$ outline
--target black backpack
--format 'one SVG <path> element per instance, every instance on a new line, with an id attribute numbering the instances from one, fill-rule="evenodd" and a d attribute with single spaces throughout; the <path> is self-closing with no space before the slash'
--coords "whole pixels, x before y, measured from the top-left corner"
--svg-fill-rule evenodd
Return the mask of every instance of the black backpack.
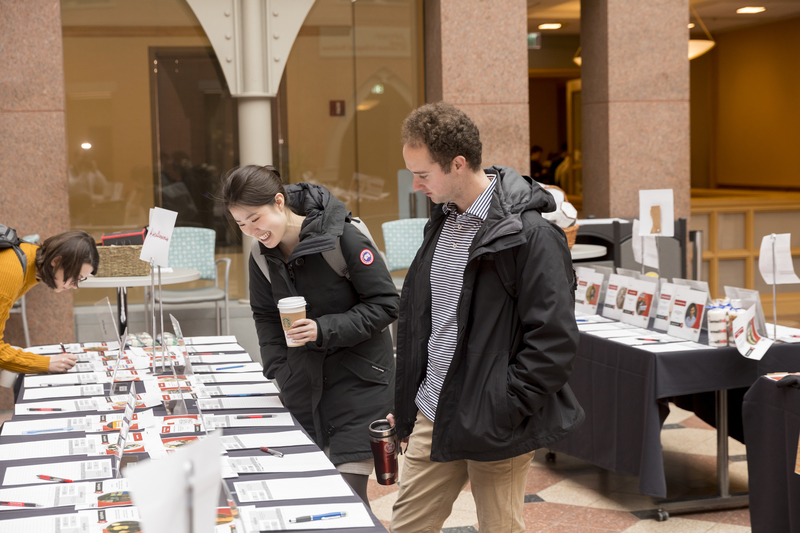
<path id="1" fill-rule="evenodd" d="M 0 251 L 10 248 L 14 250 L 21 264 L 23 271 L 23 277 L 26 273 L 27 267 L 27 258 L 20 245 L 23 241 L 18 238 L 15 230 L 4 225 L 0 224 Z"/>

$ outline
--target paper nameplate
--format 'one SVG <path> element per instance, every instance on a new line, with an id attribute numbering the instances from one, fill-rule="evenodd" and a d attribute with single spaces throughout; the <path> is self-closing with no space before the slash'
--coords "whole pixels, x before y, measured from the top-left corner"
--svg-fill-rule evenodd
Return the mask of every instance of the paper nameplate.
<path id="1" fill-rule="evenodd" d="M 696 342 L 699 338 L 705 310 L 705 305 L 708 297 L 707 293 L 695 290 L 685 286 L 677 286 L 675 293 L 673 307 L 670 317 L 670 322 L 667 334 Z"/>
<path id="2" fill-rule="evenodd" d="M 749 359 L 760 360 L 773 343 L 771 339 L 764 337 L 757 332 L 756 321 L 756 306 L 751 306 L 747 311 L 735 318 L 733 322 L 733 330 L 737 349 L 741 355 Z"/>
<path id="3" fill-rule="evenodd" d="M 575 296 L 575 310 L 588 315 L 596 314 L 598 306 L 600 294 L 604 278 L 603 274 L 587 268 L 579 268 L 582 272 L 578 278 L 578 285 Z"/>
<path id="4" fill-rule="evenodd" d="M 650 314 L 656 289 L 656 283 L 643 280 L 634 280 L 632 284 L 627 288 L 621 320 L 626 323 L 640 327 L 646 328 L 649 324 Z"/>
<path id="5" fill-rule="evenodd" d="M 627 293 L 627 288 L 634 282 L 633 278 L 618 274 L 612 274 L 609 278 L 608 286 L 603 307 L 603 316 L 612 319 L 621 320 L 625 297 Z"/>
<path id="6" fill-rule="evenodd" d="M 655 313 L 654 325 L 652 326 L 656 329 L 664 331 L 668 330 L 669 326 L 669 319 L 672 307 L 674 297 L 677 286 L 671 283 L 661 280 L 661 288 Z"/>

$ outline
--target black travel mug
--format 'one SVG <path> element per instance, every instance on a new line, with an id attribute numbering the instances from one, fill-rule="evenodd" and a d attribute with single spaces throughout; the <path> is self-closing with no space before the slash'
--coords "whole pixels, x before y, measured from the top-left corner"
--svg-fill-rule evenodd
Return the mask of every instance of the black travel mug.
<path id="1" fill-rule="evenodd" d="M 398 471 L 396 429 L 385 419 L 380 419 L 371 423 L 369 427 L 370 442 L 374 460 L 377 480 L 379 484 L 384 485 L 396 484 Z"/>

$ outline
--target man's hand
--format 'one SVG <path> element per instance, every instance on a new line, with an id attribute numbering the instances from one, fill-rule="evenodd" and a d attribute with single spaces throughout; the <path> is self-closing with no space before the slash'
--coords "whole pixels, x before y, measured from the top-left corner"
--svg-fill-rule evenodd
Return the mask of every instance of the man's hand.
<path id="1" fill-rule="evenodd" d="M 293 322 L 291 329 L 287 331 L 287 335 L 291 342 L 297 344 L 304 344 L 310 342 L 315 342 L 317 339 L 317 332 L 318 326 L 316 320 L 306 319 L 300 319 Z"/>
<path id="2" fill-rule="evenodd" d="M 386 417 L 387 421 L 389 422 L 391 427 L 395 427 L 395 418 L 393 414 L 389 412 Z M 409 437 L 405 437 L 401 442 L 405 444 L 407 444 L 409 439 Z"/>
<path id="3" fill-rule="evenodd" d="M 63 353 L 50 356 L 49 371 L 51 373 L 62 373 L 67 371 L 75 365 L 77 361 L 77 355 L 68 353 Z"/>

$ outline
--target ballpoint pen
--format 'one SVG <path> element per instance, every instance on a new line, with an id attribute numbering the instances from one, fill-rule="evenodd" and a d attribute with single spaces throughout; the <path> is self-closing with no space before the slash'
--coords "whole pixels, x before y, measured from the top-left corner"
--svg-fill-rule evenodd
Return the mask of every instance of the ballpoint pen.
<path id="1" fill-rule="evenodd" d="M 36 503 L 19 502 L 9 501 L 0 501 L 0 506 L 24 507 L 40 507 L 40 505 Z"/>
<path id="2" fill-rule="evenodd" d="M 238 415 L 237 414 L 236 419 L 253 419 L 272 418 L 278 416 L 274 414 L 261 414 L 259 415 Z"/>
<path id="3" fill-rule="evenodd" d="M 69 431 L 73 431 L 73 427 L 68 427 L 64 428 L 58 428 L 46 429 L 34 430 L 30 430 L 23 432 L 26 434 L 35 434 L 51 432 Z"/>
<path id="4" fill-rule="evenodd" d="M 285 455 L 283 453 L 276 450 L 273 450 L 267 447 L 262 447 L 259 449 L 264 452 L 279 458 L 281 458 Z"/>
<path id="5" fill-rule="evenodd" d="M 291 519 L 289 519 L 289 523 L 294 523 L 314 521 L 320 520 L 340 518 L 348 516 L 346 512 L 334 512 L 325 514 L 315 515 L 303 516 Z"/>
<path id="6" fill-rule="evenodd" d="M 39 479 L 64 483 L 73 483 L 73 480 L 51 476 L 38 474 L 37 476 Z"/>
<path id="7" fill-rule="evenodd" d="M 67 352 L 63 343 L 60 343 L 61 349 L 62 349 L 62 353 L 67 353 Z"/>
<path id="8" fill-rule="evenodd" d="M 242 368 L 244 365 L 235 365 L 231 366 L 221 367 L 215 368 L 216 371 L 230 369 L 238 368 Z"/>
<path id="9" fill-rule="evenodd" d="M 31 411 L 54 412 L 58 411 L 59 412 L 63 410 L 60 408 L 29 408 L 26 410 Z"/>
<path id="10" fill-rule="evenodd" d="M 241 394 L 226 394 L 223 396 L 228 397 L 237 397 L 256 396 L 264 396 L 267 394 L 263 393 L 243 393 Z"/>

